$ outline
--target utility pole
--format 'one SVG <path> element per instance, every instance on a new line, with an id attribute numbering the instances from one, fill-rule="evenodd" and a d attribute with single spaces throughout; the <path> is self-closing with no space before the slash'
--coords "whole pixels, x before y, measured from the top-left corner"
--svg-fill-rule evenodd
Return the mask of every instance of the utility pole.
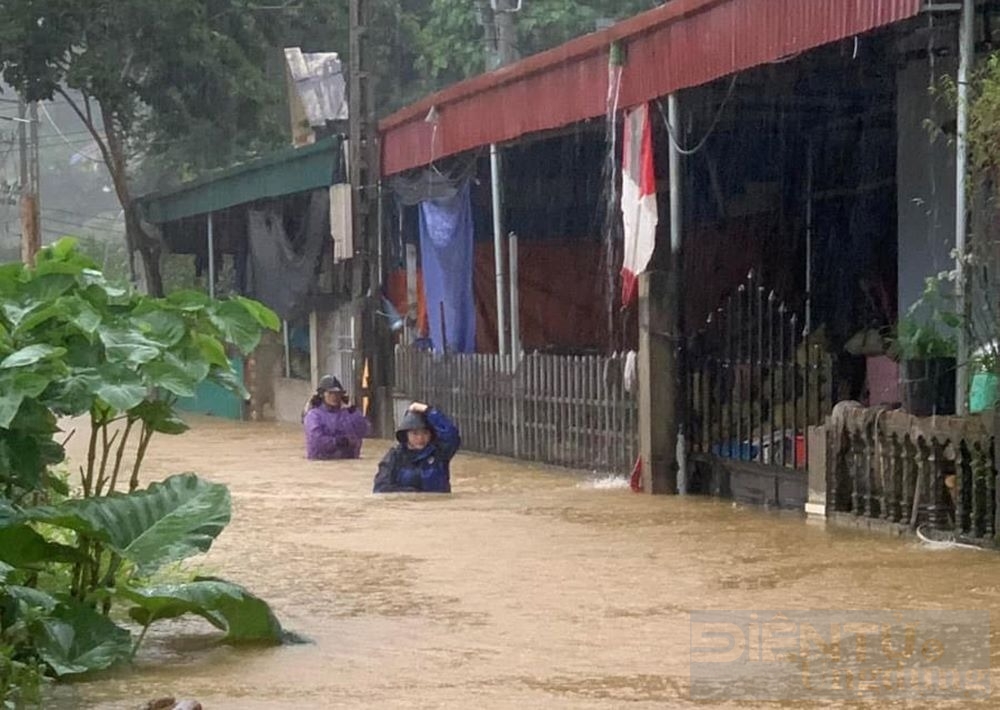
<path id="1" fill-rule="evenodd" d="M 354 318 L 355 378 L 355 390 L 368 398 L 377 427 L 386 435 L 393 428 L 390 385 L 391 381 L 391 344 L 387 324 L 380 322 L 378 310 L 383 275 L 379 256 L 381 239 L 379 213 L 380 156 L 375 105 L 375 81 L 371 49 L 370 26 L 375 0 L 349 0 L 349 106 L 348 149 L 349 177 L 352 188 L 352 223 L 355 249 L 352 279 L 352 293 L 355 305 Z"/>
<path id="2" fill-rule="evenodd" d="M 499 66 L 503 66 L 519 59 L 515 13 L 520 10 L 521 0 L 493 0 L 493 12 L 495 24 L 495 33 Z"/>
<path id="3" fill-rule="evenodd" d="M 33 266 L 41 245 L 40 230 L 39 187 L 39 152 L 37 109 L 37 103 L 31 102 L 29 111 L 22 100 L 18 102 L 18 137 L 20 153 L 20 178 L 21 254 L 23 263 Z"/>

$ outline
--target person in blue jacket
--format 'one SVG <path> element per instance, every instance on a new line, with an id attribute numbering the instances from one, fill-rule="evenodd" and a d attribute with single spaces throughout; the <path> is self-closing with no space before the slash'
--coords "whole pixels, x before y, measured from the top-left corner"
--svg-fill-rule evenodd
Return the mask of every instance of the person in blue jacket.
<path id="1" fill-rule="evenodd" d="M 428 492 L 451 493 L 449 464 L 461 444 L 459 430 L 449 417 L 439 410 L 418 401 L 410 405 L 396 432 L 397 444 L 388 451 L 380 463 L 374 480 L 373 493 L 402 492 Z"/>

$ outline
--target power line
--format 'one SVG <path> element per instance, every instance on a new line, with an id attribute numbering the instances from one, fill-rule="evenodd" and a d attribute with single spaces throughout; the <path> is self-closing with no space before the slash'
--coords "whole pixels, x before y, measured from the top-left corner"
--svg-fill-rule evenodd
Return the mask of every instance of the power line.
<path id="1" fill-rule="evenodd" d="M 63 141 L 68 145 L 73 146 L 52 118 L 44 104 L 45 103 L 39 104 L 39 105 L 44 115 L 49 123 Z M 98 160 L 78 151 L 76 154 L 85 159 L 94 162 L 103 163 L 103 160 Z"/>
<path id="2" fill-rule="evenodd" d="M 81 139 L 79 137 L 89 137 L 92 141 L 92 136 L 88 130 L 81 130 L 77 131 L 71 131 L 63 132 L 62 136 L 49 134 L 40 136 L 41 140 L 54 141 L 68 137 L 78 137 L 74 139 L 74 142 Z"/>
<path id="3" fill-rule="evenodd" d="M 43 218 L 47 220 L 59 223 L 70 224 L 76 226 L 87 227 L 91 227 L 86 221 L 67 219 L 60 217 L 56 217 L 49 215 Z M 109 231 L 118 231 L 110 225 L 97 225 L 93 228 Z M 124 225 L 122 225 L 122 229 L 124 229 Z"/>
<path id="4" fill-rule="evenodd" d="M 89 214 L 53 207 L 47 207 L 44 211 L 52 211 L 75 217 L 79 217 L 85 219 L 94 219 L 117 223 L 120 221 L 120 214 L 121 210 L 119 210 L 119 216 L 115 217 L 108 217 L 97 214 Z"/>
<path id="5" fill-rule="evenodd" d="M 75 228 L 81 230 L 97 232 L 115 236 L 122 236 L 125 230 L 115 230 L 99 226 L 93 226 L 66 220 L 62 220 L 51 217 L 42 217 L 42 223 L 48 222 Z"/>

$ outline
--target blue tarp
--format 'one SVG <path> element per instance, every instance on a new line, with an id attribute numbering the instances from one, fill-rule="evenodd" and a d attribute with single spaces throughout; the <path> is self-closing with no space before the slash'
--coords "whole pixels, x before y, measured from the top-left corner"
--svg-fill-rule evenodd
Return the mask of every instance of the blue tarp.
<path id="1" fill-rule="evenodd" d="M 469 182 L 465 182 L 453 197 L 422 201 L 420 205 L 420 244 L 423 272 L 423 279 L 431 337 L 435 352 L 442 352 L 446 342 L 448 352 L 474 352 L 476 323 L 473 289 L 473 224 Z M 442 303 L 444 314 L 444 333 L 442 334 Z"/>

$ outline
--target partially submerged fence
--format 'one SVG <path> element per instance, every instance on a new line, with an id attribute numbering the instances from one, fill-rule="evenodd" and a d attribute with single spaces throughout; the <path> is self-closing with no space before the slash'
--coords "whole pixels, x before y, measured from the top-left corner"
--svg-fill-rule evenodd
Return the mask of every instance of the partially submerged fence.
<path id="1" fill-rule="evenodd" d="M 829 422 L 828 500 L 835 516 L 846 514 L 908 528 L 918 528 L 932 538 L 939 537 L 984 545 L 995 545 L 1000 526 L 997 498 L 997 474 L 991 416 L 917 418 L 901 411 L 884 411 L 859 407 L 836 412 Z"/>
<path id="2" fill-rule="evenodd" d="M 396 388 L 402 395 L 436 404 L 454 417 L 461 429 L 464 449 L 570 467 L 606 472 L 629 473 L 638 454 L 638 419 L 636 399 L 627 391 L 624 382 L 625 356 L 563 356 L 531 354 L 515 358 L 489 354 L 451 354 L 444 356 L 400 347 L 396 353 Z"/>

